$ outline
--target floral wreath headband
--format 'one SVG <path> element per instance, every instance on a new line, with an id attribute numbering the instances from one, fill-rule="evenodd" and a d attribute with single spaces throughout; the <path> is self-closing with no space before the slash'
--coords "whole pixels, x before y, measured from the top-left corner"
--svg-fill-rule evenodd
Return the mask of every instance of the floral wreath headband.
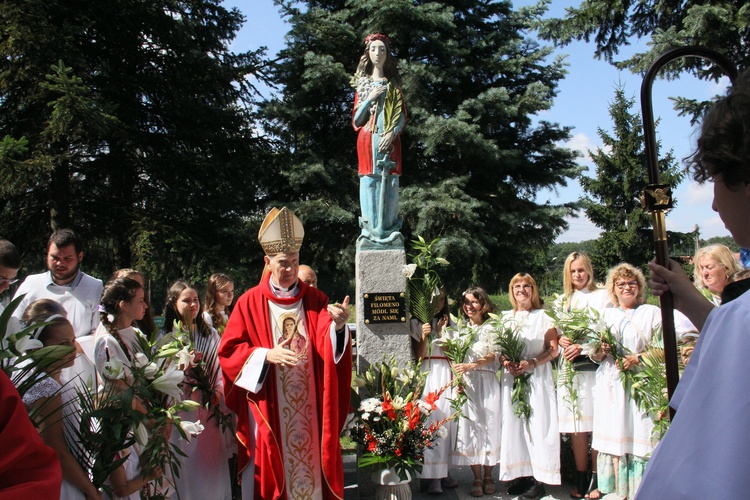
<path id="1" fill-rule="evenodd" d="M 387 35 L 380 33 L 372 33 L 366 37 L 364 43 L 366 47 L 369 44 L 374 41 L 383 41 L 386 45 L 390 45 L 390 41 Z"/>

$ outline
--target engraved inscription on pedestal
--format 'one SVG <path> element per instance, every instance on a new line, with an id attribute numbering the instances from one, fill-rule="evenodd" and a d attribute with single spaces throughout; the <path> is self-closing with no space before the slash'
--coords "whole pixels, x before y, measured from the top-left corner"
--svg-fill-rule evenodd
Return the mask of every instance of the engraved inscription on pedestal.
<path id="1" fill-rule="evenodd" d="M 365 324 L 384 323 L 406 323 L 405 293 L 401 292 L 386 292 L 384 293 L 367 293 L 363 294 Z"/>

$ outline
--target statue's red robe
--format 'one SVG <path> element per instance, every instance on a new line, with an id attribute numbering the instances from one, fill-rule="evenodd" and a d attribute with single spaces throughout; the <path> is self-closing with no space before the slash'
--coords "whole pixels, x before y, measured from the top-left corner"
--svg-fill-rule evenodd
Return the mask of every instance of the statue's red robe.
<path id="1" fill-rule="evenodd" d="M 280 433 L 275 367 L 266 364 L 265 381 L 258 393 L 252 393 L 234 384 L 247 360 L 258 347 L 272 349 L 275 344 L 269 319 L 268 300 L 280 304 L 293 304 L 299 300 L 303 301 L 309 337 L 311 341 L 310 351 L 317 388 L 317 410 L 319 429 L 323 492 L 326 499 L 344 498 L 343 467 L 339 438 L 348 412 L 352 363 L 351 343 L 347 342 L 344 354 L 338 363 L 334 363 L 334 354 L 330 336 L 331 319 L 327 311 L 328 299 L 324 293 L 301 282 L 299 294 L 292 298 L 281 298 L 274 296 L 269 287 L 270 276 L 266 276 L 260 284 L 243 294 L 237 301 L 222 337 L 218 354 L 223 372 L 226 403 L 238 416 L 236 435 L 239 441 L 239 471 L 243 470 L 252 458 L 255 462 L 255 498 L 270 499 L 287 499 L 282 451 L 277 437 Z M 256 445 L 253 451 L 244 446 L 249 442 L 249 407 L 251 408 L 257 427 Z"/>

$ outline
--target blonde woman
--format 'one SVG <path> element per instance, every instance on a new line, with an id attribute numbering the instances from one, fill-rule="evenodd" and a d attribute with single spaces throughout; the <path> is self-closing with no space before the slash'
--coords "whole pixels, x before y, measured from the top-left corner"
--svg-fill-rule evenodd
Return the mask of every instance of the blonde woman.
<path id="1" fill-rule="evenodd" d="M 557 332 L 551 319 L 542 308 L 537 284 L 532 276 L 526 273 L 518 273 L 510 280 L 509 291 L 512 310 L 503 312 L 502 316 L 505 324 L 515 325 L 523 338 L 525 345 L 520 363 L 503 359 L 501 412 L 503 416 L 500 466 L 500 480 L 505 481 L 515 480 L 508 490 L 510 495 L 521 495 L 525 498 L 536 498 L 546 495 L 542 483 L 561 485 L 560 468 L 560 441 L 557 418 L 557 406 L 552 366 L 551 362 L 558 356 Z M 527 421 L 516 415 L 513 409 L 512 394 L 514 378 L 530 373 L 528 401 L 532 411 Z"/>
<path id="2" fill-rule="evenodd" d="M 729 248 L 720 244 L 705 246 L 697 251 L 694 260 L 694 281 L 696 285 L 701 291 L 714 305 L 719 306 L 721 303 L 721 294 L 724 288 L 729 282 L 729 278 L 735 273 L 741 270 L 741 266 Z"/>
<path id="3" fill-rule="evenodd" d="M 577 396 L 575 412 L 571 406 L 568 387 L 561 382 L 557 388 L 557 408 L 560 433 L 571 433 L 571 442 L 576 469 L 575 484 L 570 493 L 572 498 L 600 498 L 596 485 L 596 450 L 591 450 L 591 476 L 589 476 L 588 457 L 593 426 L 594 408 L 593 397 L 597 365 L 586 356 L 582 355 L 582 344 L 572 343 L 564 331 L 560 331 L 559 342 L 562 356 L 572 364 L 576 370 L 573 380 L 573 390 Z M 565 311 L 591 309 L 597 313 L 602 314 L 605 308 L 611 305 L 607 290 L 597 287 L 592 262 L 586 254 L 581 252 L 572 252 L 565 260 L 563 277 L 564 293 L 556 307 Z"/>

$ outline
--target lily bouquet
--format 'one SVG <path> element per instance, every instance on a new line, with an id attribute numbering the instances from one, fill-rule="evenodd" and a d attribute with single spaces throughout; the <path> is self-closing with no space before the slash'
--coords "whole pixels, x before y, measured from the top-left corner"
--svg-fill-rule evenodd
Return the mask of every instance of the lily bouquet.
<path id="1" fill-rule="evenodd" d="M 140 449 L 140 467 L 144 475 L 156 467 L 171 471 L 173 476 L 179 476 L 181 451 L 169 442 L 170 433 L 175 430 L 188 441 L 203 430 L 200 422 L 183 421 L 178 413 L 195 409 L 199 404 L 189 400 L 183 401 L 180 385 L 184 379 L 184 368 L 193 361 L 184 338 L 170 333 L 160 339 L 149 339 L 139 332 L 138 339 L 139 345 L 130 362 L 130 366 L 125 366 L 121 360 L 113 359 L 105 363 L 103 369 L 106 380 L 103 391 L 93 394 L 87 391 L 78 390 L 78 401 L 81 411 L 81 426 L 74 431 L 81 450 L 74 455 L 85 458 L 84 469 L 89 470 L 95 485 L 106 489 L 105 481 L 127 458 L 116 458 L 119 453 L 136 443 Z M 162 498 L 165 476 L 156 480 L 158 487 L 149 486 L 142 494 L 147 498 Z"/>
<path id="2" fill-rule="evenodd" d="M 403 369 L 397 368 L 395 360 L 392 356 L 384 361 L 370 366 L 364 375 L 354 375 L 351 385 L 365 395 L 364 399 L 355 393 L 355 411 L 350 415 L 348 429 L 354 441 L 365 449 L 357 464 L 361 467 L 380 465 L 394 469 L 400 478 L 406 480 L 422 470 L 424 449 L 432 446 L 437 436 L 444 437 L 445 431 L 444 424 L 457 416 L 453 415 L 428 424 L 429 415 L 436 409 L 435 403 L 447 387 L 422 395 L 426 373 L 421 371 L 419 363 L 410 363 Z"/>
<path id="3" fill-rule="evenodd" d="M 498 350 L 505 359 L 513 363 L 520 363 L 525 347 L 525 342 L 520 332 L 522 325 L 514 319 L 510 318 L 506 319 L 496 314 L 490 313 L 490 319 L 496 332 L 496 345 Z M 532 413 L 532 409 L 529 403 L 530 383 L 530 373 L 524 373 L 513 378 L 511 400 L 514 414 L 528 424 L 529 419 Z"/>
<path id="4" fill-rule="evenodd" d="M 412 255 L 413 263 L 404 266 L 403 271 L 408 280 L 408 305 L 410 314 L 422 324 L 431 322 L 438 310 L 440 291 L 442 284 L 440 277 L 435 269 L 439 266 L 445 266 L 450 263 L 445 259 L 435 256 L 433 248 L 439 239 L 427 243 L 422 236 L 418 236 L 418 240 L 411 241 L 412 247 L 417 253 Z"/>
<path id="5" fill-rule="evenodd" d="M 571 344 L 579 344 L 585 349 L 588 343 L 596 340 L 600 334 L 606 327 L 599 313 L 595 310 L 588 307 L 581 309 L 566 310 L 564 297 L 557 296 L 552 307 L 545 312 L 561 331 L 564 336 L 570 339 Z M 574 418 L 574 425 L 576 429 L 581 416 L 578 397 L 575 387 L 575 379 L 579 372 L 579 365 L 570 361 L 564 356 L 560 356 L 557 373 L 558 385 L 565 388 L 563 399 L 572 411 Z"/>
<path id="6" fill-rule="evenodd" d="M 215 418 L 222 430 L 229 429 L 234 435 L 234 420 L 231 413 L 227 414 L 221 411 L 220 397 L 216 390 L 221 374 L 218 358 L 218 339 L 209 333 L 205 335 L 199 332 L 191 324 L 183 325 L 180 321 L 175 321 L 173 331 L 178 332 L 181 337 L 189 340 L 189 349 L 195 356 L 190 366 L 185 369 L 185 379 L 183 387 L 188 397 L 197 392 L 202 406 L 211 412 L 209 419 Z"/>
<path id="7" fill-rule="evenodd" d="M 449 362 L 453 376 L 453 384 L 456 389 L 454 397 L 451 400 L 451 408 L 456 412 L 461 412 L 468 399 L 464 389 L 464 374 L 455 372 L 454 365 L 464 363 L 468 352 L 476 342 L 478 337 L 478 332 L 462 319 L 451 316 L 451 321 L 449 325 L 444 328 L 444 333 L 438 342 Z"/>

